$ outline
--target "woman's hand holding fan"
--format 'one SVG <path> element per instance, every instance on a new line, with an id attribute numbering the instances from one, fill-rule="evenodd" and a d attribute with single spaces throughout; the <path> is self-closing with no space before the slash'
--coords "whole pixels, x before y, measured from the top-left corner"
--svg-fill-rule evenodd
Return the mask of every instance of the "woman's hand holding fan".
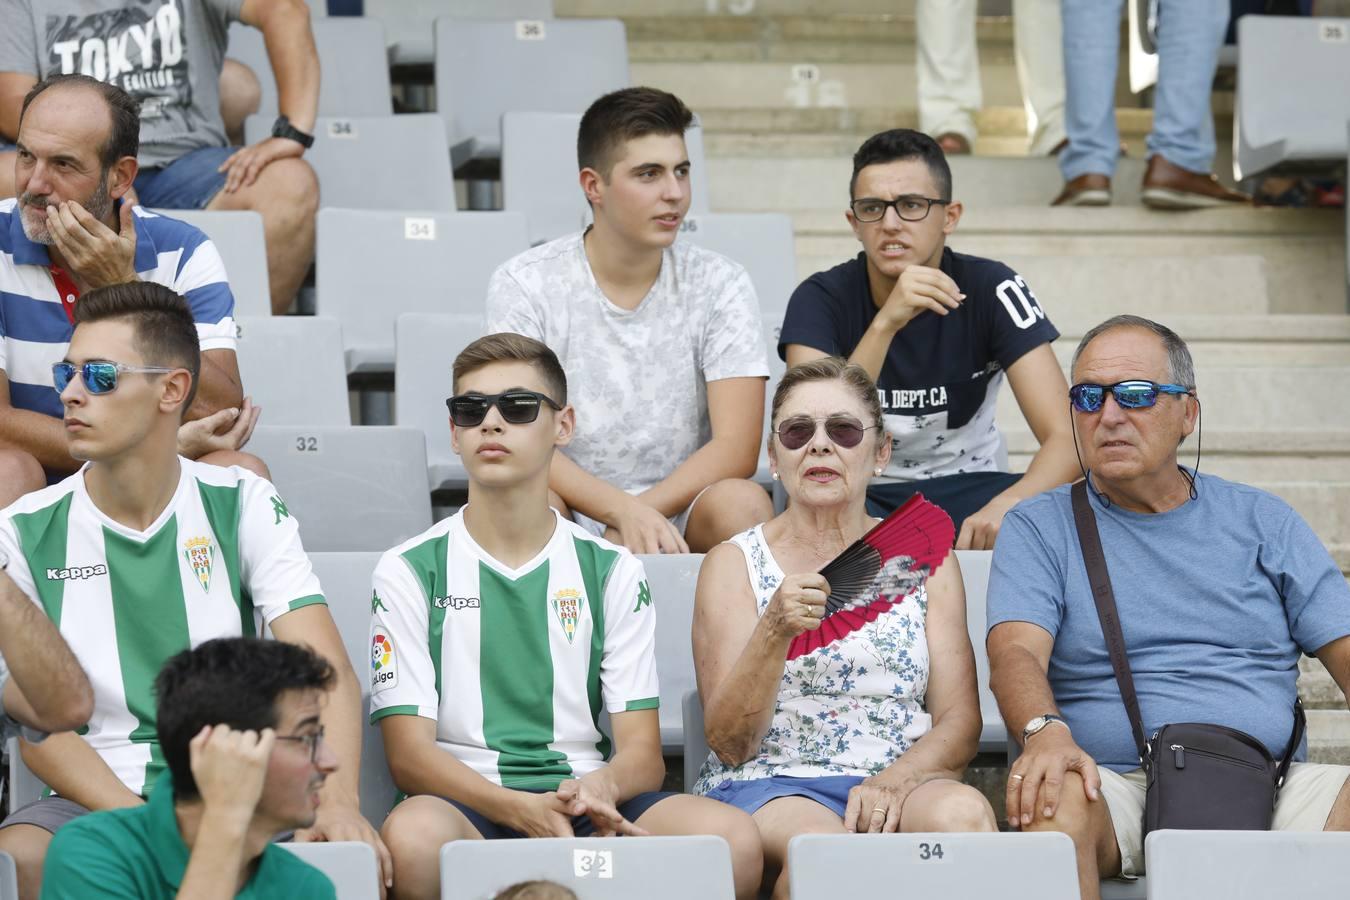
<path id="1" fill-rule="evenodd" d="M 781 639 L 790 640 L 804 633 L 819 628 L 823 620 L 830 587 L 824 576 L 817 572 L 787 575 L 770 599 L 763 615 L 763 622 L 770 632 Z"/>

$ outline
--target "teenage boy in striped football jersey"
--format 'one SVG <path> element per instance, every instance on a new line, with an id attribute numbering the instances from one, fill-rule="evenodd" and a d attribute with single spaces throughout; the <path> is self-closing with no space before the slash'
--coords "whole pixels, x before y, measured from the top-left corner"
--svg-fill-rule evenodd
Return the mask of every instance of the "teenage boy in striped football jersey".
<path id="1" fill-rule="evenodd" d="M 665 774 L 659 731 L 654 609 L 642 565 L 631 553 L 560 516 L 549 504 L 549 468 L 555 450 L 570 441 L 576 424 L 562 368 L 553 352 L 533 338 L 504 333 L 480 338 L 454 360 L 454 397 L 450 398 L 451 440 L 469 475 L 469 502 L 458 513 L 383 555 L 375 571 L 371 632 L 371 719 L 380 722 L 391 771 L 399 788 L 411 796 L 392 811 L 382 831 L 394 857 L 397 898 L 439 898 L 439 850 L 444 843 L 459 839 L 661 834 L 716 834 L 730 843 L 738 897 L 756 896 L 763 861 L 759 839 L 749 816 L 717 801 L 659 791 Z M 609 713 L 613 744 L 598 725 L 602 709 Z"/>

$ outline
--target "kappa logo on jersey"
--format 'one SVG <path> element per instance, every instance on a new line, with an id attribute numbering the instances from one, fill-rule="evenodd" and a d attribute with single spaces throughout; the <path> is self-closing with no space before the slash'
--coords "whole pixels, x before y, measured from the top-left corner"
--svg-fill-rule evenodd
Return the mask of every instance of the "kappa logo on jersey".
<path id="1" fill-rule="evenodd" d="M 373 614 L 380 611 L 384 612 L 388 612 L 388 610 L 379 596 L 377 592 L 373 592 L 371 604 L 371 613 Z"/>
<path id="2" fill-rule="evenodd" d="M 468 608 L 480 608 L 480 598 L 476 597 L 437 596 L 433 598 L 433 605 L 439 609 L 449 609 L 460 610 Z"/>
<path id="3" fill-rule="evenodd" d="M 581 593 L 575 589 L 565 588 L 556 592 L 550 602 L 553 609 L 568 640 L 569 644 L 573 642 L 577 626 L 579 615 Z"/>
<path id="4" fill-rule="evenodd" d="M 287 506 L 279 497 L 274 495 L 270 498 L 275 517 L 274 525 L 279 524 L 283 518 L 289 518 L 290 516 Z"/>
<path id="5" fill-rule="evenodd" d="M 92 566 L 77 566 L 59 569 L 51 568 L 46 568 L 46 576 L 48 580 L 55 581 L 76 580 L 108 575 L 108 568 L 105 563 Z"/>
<path id="6" fill-rule="evenodd" d="M 371 682 L 373 691 L 380 691 L 397 686 L 398 680 L 397 660 L 392 638 L 383 628 L 377 628 L 373 633 L 370 650 L 371 654 Z"/>
<path id="7" fill-rule="evenodd" d="M 637 597 L 636 604 L 633 610 L 634 614 L 638 612 L 645 606 L 651 606 L 651 595 L 647 581 L 644 580 L 640 582 Z"/>
<path id="8" fill-rule="evenodd" d="M 209 593 L 214 551 L 211 540 L 207 537 L 194 537 L 186 541 L 184 545 L 184 556 L 205 592 Z"/>

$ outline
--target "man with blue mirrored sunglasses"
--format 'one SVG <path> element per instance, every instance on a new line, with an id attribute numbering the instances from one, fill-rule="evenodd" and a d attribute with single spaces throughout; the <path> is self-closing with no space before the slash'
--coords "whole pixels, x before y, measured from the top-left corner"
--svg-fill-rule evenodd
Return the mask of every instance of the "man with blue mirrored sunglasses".
<path id="1" fill-rule="evenodd" d="M 1316 534 L 1289 504 L 1275 495 L 1179 465 L 1180 445 L 1199 428 L 1200 409 L 1191 354 L 1182 339 L 1164 325 L 1134 316 L 1118 316 L 1088 331 L 1074 355 L 1070 416 L 1128 656 L 1146 737 L 1166 723 L 1211 723 L 1248 733 L 1278 757 L 1291 740 L 1300 656 L 1315 653 L 1342 689 L 1350 694 L 1350 588 Z M 1079 539 L 1068 485 L 1024 501 L 1007 515 L 995 549 L 987 597 L 990 681 L 1006 722 L 1024 749 L 1010 770 L 1005 796 L 1009 824 L 1022 830 L 1066 832 L 1076 843 L 1081 897 L 1097 900 L 1100 878 L 1144 874 L 1142 825 L 1147 781 L 1110 661 Z M 1273 829 L 1296 831 L 1350 830 L 1350 767 L 1306 763 L 1306 749 L 1298 748 L 1274 808 Z"/>

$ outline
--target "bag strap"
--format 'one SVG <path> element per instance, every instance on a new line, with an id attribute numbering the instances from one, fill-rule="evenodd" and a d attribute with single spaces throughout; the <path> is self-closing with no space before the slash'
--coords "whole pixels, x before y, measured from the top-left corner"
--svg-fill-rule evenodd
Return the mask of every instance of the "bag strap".
<path id="1" fill-rule="evenodd" d="M 1087 481 L 1085 479 L 1074 484 L 1071 489 L 1073 512 L 1081 549 L 1094 600 L 1114 672 L 1131 725 L 1135 744 L 1142 765 L 1147 757 L 1148 746 L 1118 617 L 1115 600 L 1094 514 L 1087 493 Z"/>
<path id="2" fill-rule="evenodd" d="M 1306 726 L 1306 715 L 1300 699 L 1296 697 L 1294 707 L 1294 722 L 1289 743 L 1279 764 L 1276 776 L 1276 790 L 1278 791 L 1282 786 L 1293 759 L 1295 753 L 1301 743 Z"/>

